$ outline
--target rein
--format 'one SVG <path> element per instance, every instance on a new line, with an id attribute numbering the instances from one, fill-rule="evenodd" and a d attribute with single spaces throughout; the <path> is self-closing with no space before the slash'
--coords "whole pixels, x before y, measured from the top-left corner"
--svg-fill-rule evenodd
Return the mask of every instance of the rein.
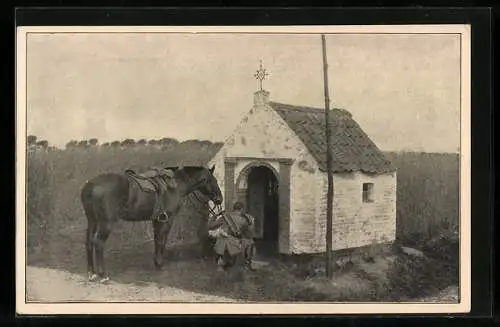
<path id="1" fill-rule="evenodd" d="M 200 198 L 196 191 L 197 187 L 206 182 L 203 180 L 199 180 L 188 188 L 186 192 L 186 195 L 193 193 L 195 198 L 199 203 L 203 204 L 205 203 L 203 199 L 200 199 Z M 221 215 L 223 211 L 221 205 L 215 205 L 213 208 L 209 206 L 208 207 L 209 213 L 215 216 Z M 216 210 L 218 211 L 216 213 L 215 209 Z M 188 184 L 190 183 L 185 183 Z"/>
<path id="2" fill-rule="evenodd" d="M 209 214 L 214 215 L 212 216 L 217 217 L 224 213 L 224 210 L 222 210 L 222 206 L 220 205 L 215 205 L 213 208 L 209 206 L 208 205 Z M 204 204 L 204 200 L 200 199 L 196 192 L 193 192 L 194 196 L 198 202 Z M 218 209 L 217 210 L 217 211 L 214 210 Z"/>
<path id="3" fill-rule="evenodd" d="M 191 185 L 186 188 L 182 195 L 183 201 L 189 194 L 193 193 L 195 198 L 199 203 L 203 204 L 207 203 L 202 199 L 200 198 L 196 191 L 199 186 L 206 182 L 204 179 L 197 181 Z M 213 207 L 208 206 L 209 214 L 216 216 L 223 214 L 222 206 L 220 204 Z M 168 215 L 164 211 L 163 215 L 158 215 L 155 217 L 153 217 L 153 221 L 157 221 L 161 223 L 166 223 L 169 219 Z M 184 180 L 186 185 L 191 184 L 192 178 L 189 177 Z M 164 216 L 164 219 L 160 218 L 160 217 Z"/>

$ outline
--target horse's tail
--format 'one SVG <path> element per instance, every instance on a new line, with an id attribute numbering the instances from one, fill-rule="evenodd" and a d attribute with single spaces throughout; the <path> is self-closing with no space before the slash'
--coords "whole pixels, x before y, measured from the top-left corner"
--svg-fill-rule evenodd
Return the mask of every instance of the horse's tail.
<path id="1" fill-rule="evenodd" d="M 81 191 L 81 200 L 83 207 L 83 208 L 88 219 L 91 219 L 93 215 L 93 206 L 92 197 L 94 185 L 91 181 L 87 181 L 84 185 Z"/>
<path id="2" fill-rule="evenodd" d="M 90 239 L 95 232 L 97 227 L 98 217 L 98 210 L 96 200 L 94 196 L 94 189 L 95 185 L 91 181 L 87 181 L 84 185 L 81 191 L 81 200 L 87 221 L 88 225 L 87 232 L 87 241 L 90 241 Z"/>
<path id="3" fill-rule="evenodd" d="M 85 244 L 87 260 L 87 266 L 89 274 L 89 278 L 94 278 L 90 276 L 93 275 L 95 271 L 94 260 L 94 251 L 93 240 L 96 236 L 97 230 L 98 225 L 97 224 L 98 217 L 95 204 L 95 200 L 93 196 L 94 185 L 91 181 L 87 181 L 82 188 L 80 197 L 81 201 L 87 220 L 87 228 L 85 240 Z"/>

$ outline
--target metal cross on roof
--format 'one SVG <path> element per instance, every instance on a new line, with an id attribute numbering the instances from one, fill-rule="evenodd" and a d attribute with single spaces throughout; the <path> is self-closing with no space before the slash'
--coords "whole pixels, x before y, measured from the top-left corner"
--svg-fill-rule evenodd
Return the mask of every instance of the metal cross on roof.
<path id="1" fill-rule="evenodd" d="M 259 82 L 259 87 L 261 92 L 263 90 L 262 85 L 263 80 L 267 78 L 269 75 L 266 69 L 263 68 L 262 64 L 262 60 L 260 60 L 260 66 L 259 68 L 254 75 L 254 76 Z"/>

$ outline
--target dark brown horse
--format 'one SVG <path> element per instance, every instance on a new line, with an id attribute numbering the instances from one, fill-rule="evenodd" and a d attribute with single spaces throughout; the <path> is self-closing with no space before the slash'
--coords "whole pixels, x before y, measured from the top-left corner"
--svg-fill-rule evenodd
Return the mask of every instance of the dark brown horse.
<path id="1" fill-rule="evenodd" d="M 213 174 L 215 166 L 209 169 L 202 167 L 168 167 L 173 173 L 172 177 L 176 187 L 164 191 L 160 199 L 156 193 L 146 192 L 126 174 L 110 173 L 102 174 L 86 182 L 81 191 L 81 199 L 88 222 L 86 241 L 87 260 L 89 279 L 94 280 L 98 278 L 102 281 L 108 280 L 104 263 L 104 246 L 113 228 L 114 223 L 120 219 L 126 221 L 152 221 L 154 236 L 154 263 L 157 269 L 161 269 L 163 264 L 163 256 L 168 234 L 172 225 L 172 220 L 176 215 L 181 207 L 183 198 L 191 193 L 202 193 L 202 197 L 196 196 L 197 200 L 207 203 L 211 199 L 215 205 L 220 207 L 222 200 L 222 195 L 217 181 Z M 164 216 L 154 215 L 158 201 L 162 201 Z"/>

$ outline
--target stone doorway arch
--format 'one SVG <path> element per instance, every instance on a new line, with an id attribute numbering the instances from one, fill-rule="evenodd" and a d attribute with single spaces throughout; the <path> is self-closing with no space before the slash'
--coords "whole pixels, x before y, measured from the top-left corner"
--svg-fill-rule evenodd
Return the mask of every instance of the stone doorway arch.
<path id="1" fill-rule="evenodd" d="M 279 236 L 279 174 L 272 166 L 266 163 L 258 162 L 253 162 L 244 167 L 238 176 L 236 185 L 237 189 L 237 199 L 241 202 L 245 204 L 246 211 L 255 218 L 255 236 L 258 254 L 263 254 L 271 255 L 276 253 L 278 248 Z"/>
<path id="2" fill-rule="evenodd" d="M 290 223 L 290 181 L 291 167 L 293 160 L 286 159 L 234 158 L 225 158 L 225 203 L 226 209 L 230 210 L 235 201 L 242 201 L 247 209 L 250 201 L 254 201 L 249 194 L 248 190 L 252 191 L 252 184 L 260 184 L 256 182 L 249 181 L 249 177 L 259 179 L 260 174 L 261 183 L 267 181 L 270 188 L 262 188 L 274 194 L 269 194 L 267 210 L 268 216 L 272 216 L 273 210 L 276 212 L 273 222 L 271 217 L 267 222 L 264 217 L 261 222 L 260 228 L 258 236 L 258 239 L 264 239 L 273 243 L 275 248 L 270 252 L 289 253 Z M 239 165 L 239 173 L 235 177 L 235 167 Z M 249 212 L 255 214 L 256 209 L 249 208 Z M 272 203 L 274 195 L 274 209 Z M 274 240 L 272 240 L 271 234 L 274 235 Z M 268 231 L 264 230 L 267 225 Z M 275 230 L 273 231 L 273 223 Z"/>

